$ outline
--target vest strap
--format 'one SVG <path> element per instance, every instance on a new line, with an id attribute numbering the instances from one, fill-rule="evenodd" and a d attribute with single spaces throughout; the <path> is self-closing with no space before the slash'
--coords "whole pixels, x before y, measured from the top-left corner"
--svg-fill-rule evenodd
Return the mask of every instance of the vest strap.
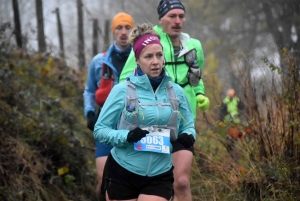
<path id="1" fill-rule="evenodd" d="M 177 61 L 173 62 L 165 62 L 165 65 L 171 65 L 182 64 L 186 64 L 186 62 L 184 61 Z"/>

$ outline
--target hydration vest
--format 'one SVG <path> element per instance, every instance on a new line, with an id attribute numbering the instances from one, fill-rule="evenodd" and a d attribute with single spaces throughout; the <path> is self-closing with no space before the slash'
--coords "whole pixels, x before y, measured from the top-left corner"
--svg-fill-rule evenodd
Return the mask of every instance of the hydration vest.
<path id="1" fill-rule="evenodd" d="M 177 61 L 177 57 L 174 62 L 165 62 L 165 65 L 176 65 L 185 64 L 187 65 L 189 69 L 186 76 L 188 78 L 188 82 L 179 85 L 183 88 L 188 85 L 194 86 L 198 86 L 202 75 L 202 73 L 197 63 L 197 54 L 196 49 L 192 49 L 192 50 L 183 53 L 184 57 L 184 61 Z"/>
<path id="2" fill-rule="evenodd" d="M 96 91 L 95 94 L 95 100 L 98 105 L 102 107 L 104 104 L 114 84 L 113 72 L 112 71 L 106 64 L 102 63 L 102 75 L 99 87 Z M 106 52 L 104 52 L 103 55 L 104 57 L 106 54 Z"/>
<path id="3" fill-rule="evenodd" d="M 121 117 L 117 127 L 118 130 L 131 130 L 137 127 L 143 128 L 144 127 L 150 127 L 150 125 L 144 125 L 139 124 L 138 119 L 139 112 L 138 108 L 140 107 L 151 106 L 155 106 L 159 107 L 166 106 L 171 106 L 173 110 L 172 116 L 169 121 L 167 125 L 151 125 L 153 127 L 170 129 L 170 137 L 171 141 L 175 141 L 177 138 L 177 128 L 176 123 L 178 112 L 178 107 L 179 101 L 176 96 L 175 91 L 172 84 L 169 82 L 167 82 L 167 94 L 169 101 L 168 103 L 152 103 L 144 104 L 139 102 L 138 100 L 138 96 L 136 88 L 136 86 L 129 81 L 131 80 L 126 80 L 127 84 L 126 97 L 126 105 L 125 109 L 123 109 Z M 127 111 L 130 110 L 131 108 L 131 111 Z"/>

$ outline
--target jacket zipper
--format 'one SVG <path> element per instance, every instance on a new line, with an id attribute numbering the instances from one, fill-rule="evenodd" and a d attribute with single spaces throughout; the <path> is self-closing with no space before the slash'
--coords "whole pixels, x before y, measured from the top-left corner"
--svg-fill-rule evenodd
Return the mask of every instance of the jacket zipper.
<path id="1" fill-rule="evenodd" d="M 152 158 L 153 154 L 151 153 L 149 161 L 148 166 L 146 173 L 147 176 L 149 173 L 152 161 Z M 156 92 L 159 90 L 161 83 L 156 90 L 155 89 L 154 96 L 157 104 L 157 97 Z M 156 124 L 159 124 L 157 123 L 158 121 L 157 117 L 158 115 L 158 108 L 156 105 L 156 114 L 157 112 L 156 119 Z M 163 80 L 162 81 L 163 83 Z"/>
<path id="2" fill-rule="evenodd" d="M 148 176 L 148 174 L 149 174 L 152 161 L 152 155 L 154 154 L 151 153 L 148 165 L 147 171 L 146 172 L 146 176 Z"/>

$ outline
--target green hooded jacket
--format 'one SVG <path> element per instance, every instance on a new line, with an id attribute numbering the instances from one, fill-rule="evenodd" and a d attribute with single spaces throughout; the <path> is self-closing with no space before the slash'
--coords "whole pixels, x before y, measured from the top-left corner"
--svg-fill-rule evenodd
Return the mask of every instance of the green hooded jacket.
<path id="1" fill-rule="evenodd" d="M 201 79 L 198 86 L 193 87 L 188 84 L 188 80 L 187 75 L 189 68 L 187 64 L 183 62 L 184 60 L 184 55 L 191 50 L 195 49 L 197 53 L 197 62 L 200 69 L 204 68 L 203 67 L 204 61 L 204 56 L 201 44 L 199 40 L 192 38 L 186 33 L 182 33 L 180 38 L 183 48 L 180 52 L 177 61 L 178 63 L 175 62 L 174 49 L 171 40 L 167 34 L 163 32 L 161 26 L 155 26 L 154 28 L 156 32 L 160 35 L 160 41 L 163 47 L 164 56 L 167 63 L 174 62 L 170 64 L 166 64 L 165 69 L 168 74 L 172 79 L 172 81 L 178 84 L 183 87 L 185 94 L 186 95 L 190 105 L 193 113 L 194 119 L 196 119 L 196 108 L 197 106 L 196 95 L 200 94 L 204 94 L 204 87 L 203 80 Z M 124 81 L 128 75 L 132 73 L 132 72 L 137 66 L 135 56 L 133 50 L 132 50 L 129 56 L 120 76 L 120 82 Z"/>
<path id="2" fill-rule="evenodd" d="M 245 107 L 244 106 L 238 97 L 234 96 L 232 99 L 228 96 L 226 96 L 221 107 L 221 114 L 224 119 L 222 120 L 227 123 L 232 121 L 237 124 L 241 123 L 241 121 L 239 117 L 239 110 L 241 110 Z"/>

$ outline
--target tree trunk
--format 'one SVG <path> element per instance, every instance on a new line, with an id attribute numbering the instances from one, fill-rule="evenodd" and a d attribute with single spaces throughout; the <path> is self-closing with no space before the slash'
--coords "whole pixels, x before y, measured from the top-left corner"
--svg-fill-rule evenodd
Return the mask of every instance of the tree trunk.
<path id="1" fill-rule="evenodd" d="M 125 0 L 122 0 L 122 11 L 125 12 Z"/>
<path id="2" fill-rule="evenodd" d="M 93 51 L 93 56 L 95 56 L 98 52 L 98 21 L 97 19 L 93 19 L 93 45 L 92 43 Z"/>
<path id="3" fill-rule="evenodd" d="M 109 41 L 110 29 L 109 25 L 110 27 L 110 21 L 108 20 L 105 21 L 104 36 L 104 50 L 102 51 L 107 51 L 107 50 L 109 47 Z"/>
<path id="4" fill-rule="evenodd" d="M 59 8 L 56 8 L 55 12 L 56 12 L 57 23 L 58 33 L 59 40 L 60 52 L 60 57 L 63 58 L 65 57 L 64 48 L 63 32 L 62 27 L 60 16 Z"/>
<path id="5" fill-rule="evenodd" d="M 36 12 L 37 20 L 38 38 L 38 51 L 41 53 L 46 51 L 46 47 L 44 31 L 43 11 L 43 7 L 42 0 L 36 0 Z"/>
<path id="6" fill-rule="evenodd" d="M 81 0 L 77 0 L 77 4 L 78 20 L 78 55 L 79 63 L 78 63 L 80 71 L 81 70 L 83 70 L 85 66 L 85 62 L 84 47 L 84 41 L 83 24 L 83 15 L 82 6 L 82 2 Z"/>
<path id="7" fill-rule="evenodd" d="M 12 0 L 12 4 L 13 8 L 14 16 L 15 29 L 14 30 L 17 46 L 20 48 L 22 48 L 22 41 L 21 26 L 20 19 L 19 8 L 18 1 L 16 0 Z"/>
<path id="8" fill-rule="evenodd" d="M 296 52 L 300 51 L 299 46 L 300 48 L 300 41 L 299 39 L 300 33 L 297 31 L 299 23 L 296 19 L 298 17 L 299 19 L 299 5 L 300 7 L 299 1 L 294 1 L 294 3 L 287 1 L 280 3 L 275 3 L 271 1 L 266 2 L 262 3 L 264 13 L 266 17 L 266 22 L 272 36 L 276 44 L 278 51 L 281 56 L 281 74 L 283 80 L 290 81 L 290 73 L 288 68 L 288 64 L 282 56 L 289 52 Z M 291 36 L 292 34 L 292 28 L 295 28 L 295 33 L 298 40 L 294 41 Z M 290 84 L 287 84 L 287 88 L 291 87 Z M 274 15 L 274 10 L 277 11 Z"/>

